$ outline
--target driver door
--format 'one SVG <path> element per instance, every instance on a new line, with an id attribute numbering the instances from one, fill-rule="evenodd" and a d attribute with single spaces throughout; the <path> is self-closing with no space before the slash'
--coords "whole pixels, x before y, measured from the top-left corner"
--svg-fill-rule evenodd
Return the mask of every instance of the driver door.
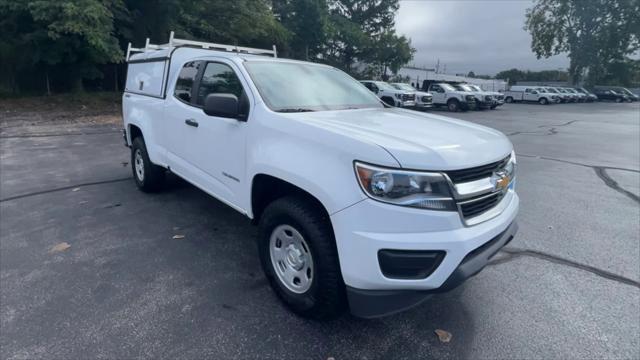
<path id="1" fill-rule="evenodd" d="M 441 104 L 445 103 L 445 96 L 444 89 L 443 89 L 438 85 L 432 85 L 429 89 L 429 91 L 432 95 L 433 97 L 432 102 Z"/>

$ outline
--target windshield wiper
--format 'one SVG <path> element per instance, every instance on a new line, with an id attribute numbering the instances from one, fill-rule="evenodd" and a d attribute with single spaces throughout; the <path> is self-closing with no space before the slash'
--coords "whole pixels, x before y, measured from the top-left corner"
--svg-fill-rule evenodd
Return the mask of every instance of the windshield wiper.
<path id="1" fill-rule="evenodd" d="M 285 109 L 280 109 L 276 111 L 279 112 L 288 113 L 303 112 L 312 112 L 316 111 L 311 109 L 305 108 L 283 108 Z"/>

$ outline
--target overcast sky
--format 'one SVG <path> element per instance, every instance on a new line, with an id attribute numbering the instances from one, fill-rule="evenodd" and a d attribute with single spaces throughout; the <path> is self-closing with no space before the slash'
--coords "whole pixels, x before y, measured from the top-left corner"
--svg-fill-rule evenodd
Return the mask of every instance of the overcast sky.
<path id="1" fill-rule="evenodd" d="M 547 59 L 538 60 L 530 49 L 531 35 L 523 29 L 526 9 L 532 5 L 532 0 L 401 0 L 399 10 L 396 16 L 396 28 L 398 32 L 411 38 L 412 46 L 417 49 L 413 62 L 417 66 L 434 67 L 439 57 L 441 71 L 446 63 L 446 73 L 451 74 L 473 71 L 477 74 L 493 75 L 498 71 L 514 68 L 536 70 L 550 70 L 565 69 L 568 65 L 568 60 L 564 54 Z"/>

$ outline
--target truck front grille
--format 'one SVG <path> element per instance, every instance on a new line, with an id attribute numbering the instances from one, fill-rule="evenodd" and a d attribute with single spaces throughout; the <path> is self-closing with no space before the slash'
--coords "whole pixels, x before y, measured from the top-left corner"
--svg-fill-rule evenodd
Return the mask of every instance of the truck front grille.
<path id="1" fill-rule="evenodd" d="M 471 218 L 484 212 L 492 208 L 497 205 L 504 196 L 504 194 L 501 190 L 493 193 L 489 195 L 484 195 L 476 199 L 473 199 L 460 204 L 460 208 L 462 215 L 465 219 Z"/>
<path id="2" fill-rule="evenodd" d="M 414 101 L 415 99 L 415 94 L 403 94 L 402 96 L 402 100 L 405 101 Z"/>
<path id="3" fill-rule="evenodd" d="M 465 169 L 459 170 L 447 171 L 446 173 L 453 183 L 461 183 L 468 182 L 485 178 L 490 177 L 493 173 L 495 171 L 504 167 L 508 162 L 511 156 L 508 156 L 503 159 L 486 165 Z"/>

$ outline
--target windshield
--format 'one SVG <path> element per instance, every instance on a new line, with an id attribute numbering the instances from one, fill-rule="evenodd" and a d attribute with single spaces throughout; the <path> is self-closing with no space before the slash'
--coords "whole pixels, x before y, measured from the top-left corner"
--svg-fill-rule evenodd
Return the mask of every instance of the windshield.
<path id="1" fill-rule="evenodd" d="M 478 91 L 482 91 L 482 89 L 475 85 L 467 85 L 467 87 L 471 88 L 473 90 Z"/>
<path id="2" fill-rule="evenodd" d="M 440 83 L 442 84 L 437 84 L 444 89 L 448 91 L 455 91 L 456 89 L 454 87 L 450 85 L 445 83 Z"/>
<path id="3" fill-rule="evenodd" d="M 557 91 L 561 93 L 567 93 L 564 89 L 558 88 L 556 88 Z"/>
<path id="4" fill-rule="evenodd" d="M 248 61 L 244 64 L 261 96 L 269 108 L 275 111 L 290 112 L 333 110 L 360 108 L 384 108 L 378 98 L 364 86 L 343 72 L 330 67 L 305 63 L 261 61 Z M 381 86 L 377 81 L 376 85 Z"/>
<path id="5" fill-rule="evenodd" d="M 551 88 L 546 88 L 545 91 L 547 92 L 554 93 L 558 93 L 555 89 Z"/>
<path id="6" fill-rule="evenodd" d="M 417 91 L 411 85 L 403 83 L 392 83 L 391 85 L 395 88 L 400 90 L 413 91 Z"/>

